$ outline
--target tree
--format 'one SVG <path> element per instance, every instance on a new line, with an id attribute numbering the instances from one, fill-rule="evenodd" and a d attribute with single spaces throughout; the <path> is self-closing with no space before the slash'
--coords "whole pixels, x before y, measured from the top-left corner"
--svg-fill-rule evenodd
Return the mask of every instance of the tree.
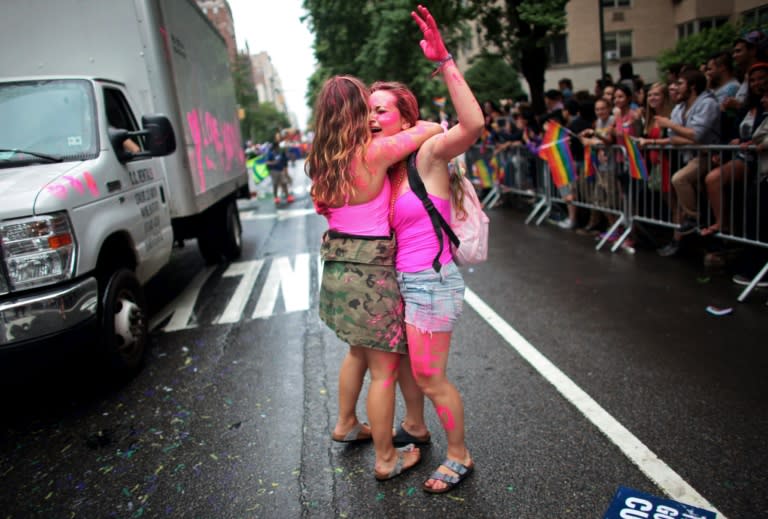
<path id="1" fill-rule="evenodd" d="M 418 43 L 421 38 L 421 33 L 409 14 L 415 7 L 413 0 L 383 0 L 362 2 L 358 0 L 304 0 L 303 5 L 308 14 L 305 18 L 315 36 L 314 49 L 319 66 L 310 79 L 308 102 L 313 105 L 316 94 L 323 82 L 332 75 L 347 74 L 355 76 L 369 84 L 377 80 L 399 81 L 407 84 L 417 97 L 423 110 L 432 107 L 432 98 L 447 96 L 447 91 L 441 81 L 430 78 L 434 65 L 425 59 Z M 423 2 L 431 11 L 440 25 L 441 32 L 449 49 L 458 49 L 461 41 L 467 38 L 466 11 L 460 0 Z"/>
<path id="2" fill-rule="evenodd" d="M 276 130 L 290 127 L 290 122 L 287 115 L 277 109 L 273 103 L 269 102 L 265 102 L 259 104 L 249 116 L 249 120 L 251 123 L 249 136 L 255 142 L 262 142 L 272 141 Z"/>
<path id="3" fill-rule="evenodd" d="M 544 75 L 549 63 L 549 45 L 555 36 L 561 35 L 566 26 L 565 6 L 568 0 L 505 0 L 497 2 L 488 2 L 484 0 L 471 0 L 471 15 L 479 21 L 480 32 L 484 40 L 496 46 L 494 51 L 486 50 L 485 53 L 496 54 L 512 65 L 518 65 L 529 86 L 534 112 L 541 113 L 545 110 L 544 99 Z"/>
<path id="4" fill-rule="evenodd" d="M 231 67 L 235 91 L 235 95 L 239 108 L 244 112 L 244 118 L 240 120 L 241 135 L 243 139 L 253 139 L 254 119 L 254 114 L 257 110 L 259 103 L 258 96 L 253 83 L 250 57 L 247 51 L 238 53 L 236 59 Z"/>
<path id="5" fill-rule="evenodd" d="M 496 103 L 501 99 L 517 97 L 523 93 L 519 80 L 517 71 L 501 57 L 487 54 L 478 57 L 466 72 L 465 77 L 479 101 L 492 100 Z"/>
<path id="6" fill-rule="evenodd" d="M 690 64 L 698 67 L 702 63 L 712 54 L 719 51 L 730 51 L 738 33 L 739 28 L 731 23 L 727 23 L 717 28 L 708 29 L 678 40 L 675 47 L 661 52 L 657 61 L 660 77 L 664 77 L 663 72 L 667 70 L 671 64 L 678 63 Z"/>

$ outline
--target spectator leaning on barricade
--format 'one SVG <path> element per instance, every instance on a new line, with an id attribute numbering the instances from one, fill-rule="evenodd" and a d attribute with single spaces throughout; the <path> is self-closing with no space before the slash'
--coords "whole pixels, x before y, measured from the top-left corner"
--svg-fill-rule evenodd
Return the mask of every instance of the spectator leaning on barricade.
<path id="1" fill-rule="evenodd" d="M 705 181 L 709 203 L 714 217 L 714 223 L 700 232 L 702 236 L 713 234 L 728 228 L 730 222 L 726 221 L 723 209 L 724 188 L 728 185 L 743 180 L 746 174 L 754 177 L 757 171 L 757 158 L 753 152 L 747 151 L 746 147 L 753 143 L 753 134 L 761 124 L 766 115 L 761 103 L 761 99 L 766 92 L 766 87 L 768 83 L 768 62 L 756 62 L 749 70 L 746 79 L 748 83 L 748 95 L 741 113 L 743 114 L 738 126 L 739 137 L 731 141 L 730 144 L 740 144 L 743 149 L 731 160 L 709 172 L 705 177 Z"/>
<path id="2" fill-rule="evenodd" d="M 713 91 L 716 98 L 721 107 L 721 140 L 726 141 L 737 136 L 737 128 L 736 109 L 726 107 L 726 100 L 735 96 L 740 87 L 740 83 L 736 78 L 734 74 L 733 60 L 731 54 L 725 51 L 721 51 L 713 54 L 708 58 L 705 73 L 708 83 L 708 88 Z"/>
<path id="3" fill-rule="evenodd" d="M 662 128 L 658 123 L 657 116 L 668 118 L 671 114 L 672 104 L 667 86 L 663 83 L 657 82 L 652 85 L 648 91 L 644 125 L 642 135 L 639 141 L 640 148 L 649 145 L 658 145 L 660 140 L 668 137 L 666 128 Z M 670 161 L 657 149 L 651 149 L 646 156 L 646 162 L 649 167 L 648 186 L 651 190 L 669 194 L 670 186 Z"/>
<path id="4" fill-rule="evenodd" d="M 574 98 L 565 103 L 566 126 L 571 136 L 569 140 L 571 153 L 577 168 L 577 178 L 569 187 L 569 191 L 564 198 L 567 203 L 568 216 L 556 224 L 561 228 L 568 230 L 577 228 L 577 207 L 571 203 L 575 200 L 584 200 L 588 198 L 587 183 L 584 173 L 584 148 L 581 139 L 574 137 L 593 127 L 595 116 L 593 103 L 579 103 Z"/>
<path id="5" fill-rule="evenodd" d="M 611 114 L 611 104 L 603 98 L 597 98 L 594 104 L 594 110 L 596 118 L 594 122 L 594 129 L 586 129 L 579 134 L 583 145 L 602 146 L 597 150 L 598 164 L 598 175 L 591 193 L 592 203 L 604 207 L 614 208 L 618 207 L 619 187 L 615 175 L 609 169 L 609 162 L 606 147 L 612 143 L 611 132 L 614 125 L 614 120 Z M 595 210 L 590 210 L 589 221 L 581 233 L 595 235 L 599 233 L 602 212 Z M 609 213 L 604 213 L 611 225 L 615 222 L 616 216 Z"/>
<path id="6" fill-rule="evenodd" d="M 764 117 L 762 121 L 752 134 L 752 144 L 756 145 L 757 157 L 757 180 L 755 184 L 748 184 L 755 187 L 755 193 L 747 197 L 745 212 L 745 236 L 749 239 L 756 239 L 764 243 L 768 243 L 768 117 Z M 761 247 L 747 248 L 737 259 L 732 280 L 735 284 L 747 286 L 760 271 L 768 261 L 768 249 Z M 761 106 L 764 113 L 768 112 L 768 87 L 761 99 Z M 757 287 L 764 288 L 768 287 L 768 276 L 763 276 L 762 280 L 758 280 Z"/>
<path id="7" fill-rule="evenodd" d="M 670 137 L 662 141 L 676 145 L 710 145 L 719 143 L 720 117 L 720 108 L 714 95 L 706 89 L 706 78 L 703 73 L 697 70 L 687 70 L 682 72 L 677 82 L 678 92 L 682 107 L 675 107 L 682 123 L 676 121 L 675 110 L 671 118 L 655 116 L 659 126 L 668 130 Z M 658 251 L 661 256 L 670 256 L 678 253 L 681 237 L 694 231 L 698 228 L 697 187 L 700 179 L 708 170 L 707 153 L 698 154 L 695 152 L 685 151 L 681 154 L 684 165 L 672 175 L 671 206 L 673 210 L 673 222 L 679 224 L 670 243 Z"/>
<path id="8" fill-rule="evenodd" d="M 766 46 L 768 43 L 768 39 L 763 31 L 759 30 L 752 30 L 744 33 L 739 36 L 734 43 L 732 53 L 734 64 L 742 81 L 739 89 L 733 97 L 726 98 L 723 105 L 725 109 L 740 109 L 746 101 L 748 94 L 748 85 L 746 79 L 746 75 L 751 66 L 758 61 L 764 61 L 766 57 Z"/>

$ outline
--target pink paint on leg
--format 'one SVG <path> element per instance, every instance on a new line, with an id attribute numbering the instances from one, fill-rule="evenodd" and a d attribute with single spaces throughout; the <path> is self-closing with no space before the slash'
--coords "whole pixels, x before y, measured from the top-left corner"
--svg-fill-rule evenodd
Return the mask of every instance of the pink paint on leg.
<path id="1" fill-rule="evenodd" d="M 455 420 L 452 413 L 449 408 L 441 406 L 436 407 L 436 412 L 441 421 L 443 425 L 445 430 L 449 432 L 455 430 Z"/>
<path id="2" fill-rule="evenodd" d="M 433 367 L 432 363 L 440 359 L 437 355 L 432 355 L 431 345 L 432 339 L 430 332 L 419 332 L 420 339 L 419 343 L 409 350 L 413 373 L 415 378 L 424 377 L 429 377 L 441 374 L 441 369 Z"/>
<path id="3" fill-rule="evenodd" d="M 384 382 L 384 387 L 386 388 L 390 386 L 395 383 L 399 367 L 399 358 L 389 365 L 388 368 L 391 374 Z"/>

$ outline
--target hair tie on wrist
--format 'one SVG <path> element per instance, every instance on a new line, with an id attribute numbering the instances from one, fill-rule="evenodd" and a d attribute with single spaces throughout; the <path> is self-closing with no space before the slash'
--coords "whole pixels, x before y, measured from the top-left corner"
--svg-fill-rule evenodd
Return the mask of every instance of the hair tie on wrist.
<path id="1" fill-rule="evenodd" d="M 441 70 L 448 62 L 453 61 L 453 56 L 449 53 L 448 52 L 447 56 L 438 62 L 436 67 L 434 71 L 432 72 L 431 77 L 433 77 L 438 74 Z"/>

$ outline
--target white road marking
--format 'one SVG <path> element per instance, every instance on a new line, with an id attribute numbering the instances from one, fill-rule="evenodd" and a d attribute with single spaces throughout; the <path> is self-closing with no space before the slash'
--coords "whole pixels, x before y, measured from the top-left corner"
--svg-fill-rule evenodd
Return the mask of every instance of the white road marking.
<path id="1" fill-rule="evenodd" d="M 309 253 L 303 253 L 296 256 L 295 269 L 291 267 L 289 258 L 283 257 L 273 259 L 268 276 L 253 314 L 252 318 L 268 317 L 273 313 L 278 294 L 278 290 L 282 288 L 283 297 L 287 311 L 307 310 L 309 306 Z"/>
<path id="2" fill-rule="evenodd" d="M 537 350 L 523 337 L 472 291 L 468 287 L 465 292 L 465 301 L 516 351 L 530 364 L 588 419 L 634 463 L 672 499 L 713 511 L 721 519 L 727 518 L 711 504 L 619 422 L 609 414 L 594 400 Z"/>
<path id="3" fill-rule="evenodd" d="M 193 312 L 195 303 L 202 287 L 207 280 L 214 271 L 216 267 L 207 267 L 206 269 L 198 273 L 192 281 L 185 289 L 182 294 L 167 305 L 155 316 L 149 324 L 149 329 L 154 330 L 159 324 L 172 315 L 171 321 L 162 329 L 167 332 L 196 327 L 187 325 Z"/>
<path id="4" fill-rule="evenodd" d="M 242 276 L 237 288 L 231 298 L 226 308 L 222 314 L 215 322 L 215 324 L 220 324 L 237 322 L 241 319 L 244 308 L 264 262 L 262 259 L 242 262 L 232 263 L 223 274 L 223 277 L 229 277 Z"/>
<path id="5" fill-rule="evenodd" d="M 299 209 L 279 209 L 274 213 L 259 213 L 256 211 L 241 211 L 240 216 L 241 221 L 254 220 L 274 219 L 283 220 L 309 215 L 316 214 L 314 209 L 303 208 Z"/>

